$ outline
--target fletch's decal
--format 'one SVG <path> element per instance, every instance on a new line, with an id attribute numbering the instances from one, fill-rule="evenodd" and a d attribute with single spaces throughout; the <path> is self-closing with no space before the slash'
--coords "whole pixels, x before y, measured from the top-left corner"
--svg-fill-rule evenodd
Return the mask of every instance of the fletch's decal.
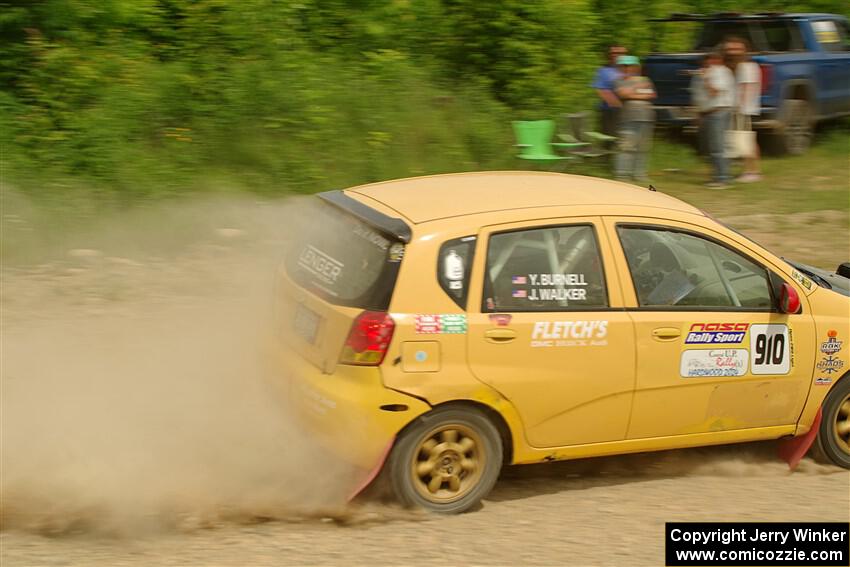
<path id="1" fill-rule="evenodd" d="M 749 323 L 693 323 L 684 341 L 687 344 L 740 344 L 743 340 L 749 327 Z"/>
<path id="2" fill-rule="evenodd" d="M 576 321 L 553 321 L 535 322 L 533 327 L 531 345 L 533 347 L 561 347 L 584 346 L 607 346 L 607 332 L 608 320 L 585 321 L 578 320 Z"/>
<path id="3" fill-rule="evenodd" d="M 791 338 L 788 327 L 783 324 L 753 324 L 750 329 L 750 349 L 753 358 L 751 372 L 755 375 L 779 375 L 788 374 L 791 368 L 792 350 Z"/>
<path id="4" fill-rule="evenodd" d="M 811 279 L 796 270 L 792 270 L 792 278 L 796 281 L 807 290 L 811 291 L 814 285 Z"/>
<path id="5" fill-rule="evenodd" d="M 415 315 L 414 320 L 414 328 L 416 333 L 423 334 L 463 334 L 467 332 L 467 320 L 465 314 L 440 314 L 426 315 Z"/>
<path id="6" fill-rule="evenodd" d="M 749 353 L 746 349 L 705 349 L 703 350 L 686 350 L 681 354 L 680 369 L 680 376 L 685 377 L 727 377 L 742 376 L 747 373 Z"/>

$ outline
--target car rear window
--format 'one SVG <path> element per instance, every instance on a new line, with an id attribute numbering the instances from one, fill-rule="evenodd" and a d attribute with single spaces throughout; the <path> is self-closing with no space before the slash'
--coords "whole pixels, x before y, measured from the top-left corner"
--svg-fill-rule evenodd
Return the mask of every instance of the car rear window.
<path id="1" fill-rule="evenodd" d="M 373 310 L 387 310 L 404 252 L 404 244 L 374 227 L 335 207 L 320 201 L 309 204 L 301 217 L 303 221 L 286 260 L 287 274 L 298 284 L 334 304 Z"/>
<path id="2" fill-rule="evenodd" d="M 696 51 L 708 51 L 719 48 L 720 45 L 725 38 L 731 36 L 739 37 L 744 39 L 751 45 L 759 45 L 753 36 L 753 29 L 750 22 L 742 21 L 717 21 L 715 22 L 706 22 L 701 32 L 696 47 Z"/>

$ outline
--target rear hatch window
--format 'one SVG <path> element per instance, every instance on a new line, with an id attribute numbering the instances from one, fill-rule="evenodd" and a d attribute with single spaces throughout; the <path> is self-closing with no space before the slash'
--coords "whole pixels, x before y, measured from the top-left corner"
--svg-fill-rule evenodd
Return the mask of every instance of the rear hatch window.
<path id="1" fill-rule="evenodd" d="M 363 221 L 329 204 L 317 200 L 309 205 L 304 214 L 302 225 L 286 260 L 287 273 L 296 284 L 314 293 L 326 301 L 335 305 L 382 311 L 387 311 L 404 251 L 404 244 Z"/>

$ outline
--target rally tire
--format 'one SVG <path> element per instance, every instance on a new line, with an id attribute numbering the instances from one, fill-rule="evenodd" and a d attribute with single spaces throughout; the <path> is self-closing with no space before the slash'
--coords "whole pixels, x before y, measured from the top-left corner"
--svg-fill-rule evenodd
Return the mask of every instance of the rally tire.
<path id="1" fill-rule="evenodd" d="M 390 455 L 386 471 L 395 496 L 405 506 L 423 508 L 432 512 L 447 514 L 458 514 L 476 507 L 492 489 L 499 475 L 503 460 L 503 450 L 501 437 L 496 427 L 483 413 L 472 407 L 450 406 L 437 409 L 414 420 L 399 436 Z"/>
<path id="2" fill-rule="evenodd" d="M 838 381 L 830 391 L 822 407 L 822 419 L 812 453 L 817 460 L 824 460 L 850 470 L 850 377 Z"/>

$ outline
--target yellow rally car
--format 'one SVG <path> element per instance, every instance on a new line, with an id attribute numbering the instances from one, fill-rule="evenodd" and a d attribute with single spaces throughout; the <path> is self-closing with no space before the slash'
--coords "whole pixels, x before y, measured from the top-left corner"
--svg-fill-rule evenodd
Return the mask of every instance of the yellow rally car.
<path id="1" fill-rule="evenodd" d="M 281 388 L 317 437 L 362 470 L 357 486 L 365 486 L 382 470 L 401 502 L 440 512 L 462 512 L 479 502 L 493 486 L 503 465 L 749 441 L 797 437 L 798 459 L 815 439 L 819 452 L 837 465 L 850 468 L 850 378 L 848 372 L 850 293 L 844 264 L 838 276 L 787 262 L 690 205 L 664 194 L 618 182 L 572 175 L 519 172 L 491 172 L 432 176 L 379 183 L 318 195 L 280 272 L 278 296 L 284 338 L 279 348 Z"/>

